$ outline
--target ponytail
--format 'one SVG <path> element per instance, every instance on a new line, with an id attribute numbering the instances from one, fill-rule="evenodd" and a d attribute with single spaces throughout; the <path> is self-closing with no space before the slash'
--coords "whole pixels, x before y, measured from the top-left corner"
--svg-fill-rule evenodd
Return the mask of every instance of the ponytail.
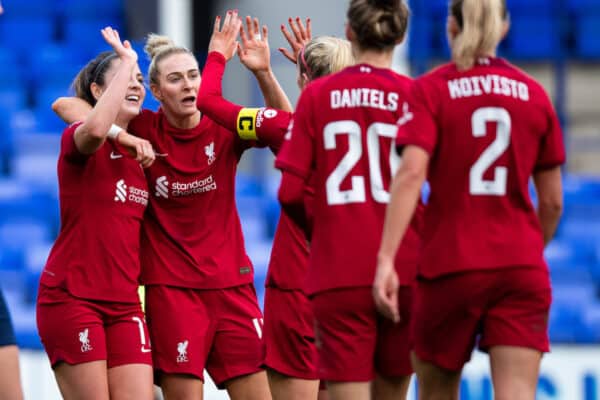
<path id="1" fill-rule="evenodd" d="M 450 13 L 456 20 L 461 30 L 460 34 L 455 38 L 452 47 L 452 53 L 453 59 L 459 70 L 466 70 L 472 68 L 477 57 L 483 54 L 493 52 L 502 38 L 504 20 L 506 16 L 506 11 L 505 0 L 453 0 L 450 7 Z"/>

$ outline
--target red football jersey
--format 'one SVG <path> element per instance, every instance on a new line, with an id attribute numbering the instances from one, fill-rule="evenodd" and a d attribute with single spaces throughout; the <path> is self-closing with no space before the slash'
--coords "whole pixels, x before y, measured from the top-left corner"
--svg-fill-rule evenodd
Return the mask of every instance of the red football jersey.
<path id="1" fill-rule="evenodd" d="M 292 117 L 291 113 L 271 108 L 245 108 L 223 98 L 221 85 L 226 64 L 225 58 L 219 52 L 211 52 L 208 56 L 203 72 L 203 78 L 198 97 L 198 108 L 206 115 L 227 129 L 237 131 L 239 136 L 252 140 L 258 140 L 269 145 L 274 153 L 278 152 L 283 141 Z M 265 286 L 278 287 L 284 289 L 303 289 L 306 272 L 308 265 L 308 248 L 304 232 L 282 210 L 274 238 Z M 307 187 L 307 204 L 312 200 L 312 190 Z"/>
<path id="2" fill-rule="evenodd" d="M 389 184 L 401 160 L 395 150 L 396 123 L 403 113 L 402 105 L 411 80 L 391 71 L 362 64 L 347 68 L 338 73 L 312 82 L 301 95 L 288 141 L 283 145 L 276 162 L 277 167 L 306 179 L 314 172 L 315 197 L 313 207 L 313 228 L 309 269 L 307 279 L 307 293 L 312 294 L 334 288 L 372 286 L 386 206 L 389 200 Z M 414 279 L 420 242 L 414 222 L 397 254 L 396 264 L 402 284 L 411 284 Z"/>
<path id="3" fill-rule="evenodd" d="M 57 239 L 51 251 L 41 278 L 42 285 L 64 287 L 74 296 L 88 299 L 118 302 L 140 302 L 137 292 L 140 270 L 140 229 L 144 212 L 148 203 L 149 195 L 142 168 L 136 161 L 121 151 L 115 143 L 107 140 L 101 148 L 91 155 L 83 155 L 77 149 L 74 140 L 74 133 L 79 123 L 67 127 L 62 136 L 58 167 L 59 194 L 61 218 L 61 228 Z"/>
<path id="4" fill-rule="evenodd" d="M 171 126 L 162 111 L 156 112 L 145 110 L 129 125 L 130 132 L 147 139 L 153 144 L 157 157 L 153 165 L 145 170 L 150 192 L 150 205 L 143 225 L 141 246 L 142 280 L 143 284 L 157 284 L 200 289 L 226 288 L 253 282 L 253 266 L 245 250 L 244 241 L 235 201 L 235 176 L 239 160 L 244 150 L 256 143 L 252 141 L 243 141 L 235 133 L 223 128 L 207 117 L 203 117 L 198 125 L 191 129 L 179 129 Z"/>
<path id="5" fill-rule="evenodd" d="M 413 144 L 424 148 L 431 156 L 428 174 L 431 191 L 425 217 L 422 258 L 419 273 L 428 278 L 459 271 L 514 266 L 546 267 L 543 258 L 543 237 L 540 224 L 529 195 L 528 184 L 534 171 L 560 165 L 566 160 L 560 125 L 552 104 L 540 84 L 504 60 L 496 58 L 481 58 L 473 69 L 460 73 L 453 63 L 443 66 L 416 80 L 412 89 L 406 118 L 400 121 L 397 141 L 399 145 Z"/>

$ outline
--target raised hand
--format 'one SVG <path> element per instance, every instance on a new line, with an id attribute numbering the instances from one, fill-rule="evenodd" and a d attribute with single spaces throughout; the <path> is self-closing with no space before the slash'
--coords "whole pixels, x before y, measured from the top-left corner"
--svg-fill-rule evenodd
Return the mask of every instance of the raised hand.
<path id="1" fill-rule="evenodd" d="M 228 10 L 221 28 L 221 16 L 216 17 L 213 31 L 209 45 L 209 52 L 215 51 L 221 53 L 228 62 L 235 54 L 239 45 L 238 44 L 237 37 L 242 23 L 238 15 L 237 10 Z"/>
<path id="2" fill-rule="evenodd" d="M 242 24 L 240 31 L 241 45 L 238 45 L 238 55 L 243 65 L 253 72 L 268 71 L 270 68 L 270 50 L 268 42 L 268 30 L 266 26 L 262 26 L 262 36 L 258 19 L 246 16 L 246 30 Z"/>
<path id="3" fill-rule="evenodd" d="M 297 63 L 298 56 L 303 47 L 312 39 L 312 32 L 310 17 L 306 19 L 306 24 L 303 23 L 300 17 L 296 17 L 295 21 L 291 16 L 288 20 L 293 35 L 288 31 L 284 24 L 281 25 L 281 30 L 284 36 L 290 45 L 291 51 L 283 47 L 278 49 L 285 57 L 295 64 Z"/>
<path id="4" fill-rule="evenodd" d="M 122 42 L 119 35 L 118 31 L 110 27 L 106 27 L 101 30 L 102 35 L 107 43 L 111 46 L 120 59 L 125 60 L 130 60 L 137 63 L 138 56 L 128 40 Z"/>

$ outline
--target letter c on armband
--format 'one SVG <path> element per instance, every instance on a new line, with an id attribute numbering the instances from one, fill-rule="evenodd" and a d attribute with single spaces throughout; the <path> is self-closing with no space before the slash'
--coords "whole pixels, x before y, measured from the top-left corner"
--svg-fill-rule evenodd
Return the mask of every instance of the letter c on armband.
<path id="1" fill-rule="evenodd" d="M 257 115 L 261 108 L 242 108 L 238 114 L 237 123 L 237 132 L 240 138 L 244 140 L 257 140 L 256 125 L 255 123 Z"/>

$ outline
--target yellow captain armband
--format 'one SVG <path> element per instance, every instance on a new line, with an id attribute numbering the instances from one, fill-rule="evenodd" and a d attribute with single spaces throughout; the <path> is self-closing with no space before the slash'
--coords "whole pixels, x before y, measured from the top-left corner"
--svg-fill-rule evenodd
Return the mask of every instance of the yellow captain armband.
<path id="1" fill-rule="evenodd" d="M 237 123 L 237 132 L 239 137 L 244 140 L 257 140 L 256 125 L 257 119 L 257 115 L 264 109 L 260 108 L 243 108 L 238 112 Z"/>

